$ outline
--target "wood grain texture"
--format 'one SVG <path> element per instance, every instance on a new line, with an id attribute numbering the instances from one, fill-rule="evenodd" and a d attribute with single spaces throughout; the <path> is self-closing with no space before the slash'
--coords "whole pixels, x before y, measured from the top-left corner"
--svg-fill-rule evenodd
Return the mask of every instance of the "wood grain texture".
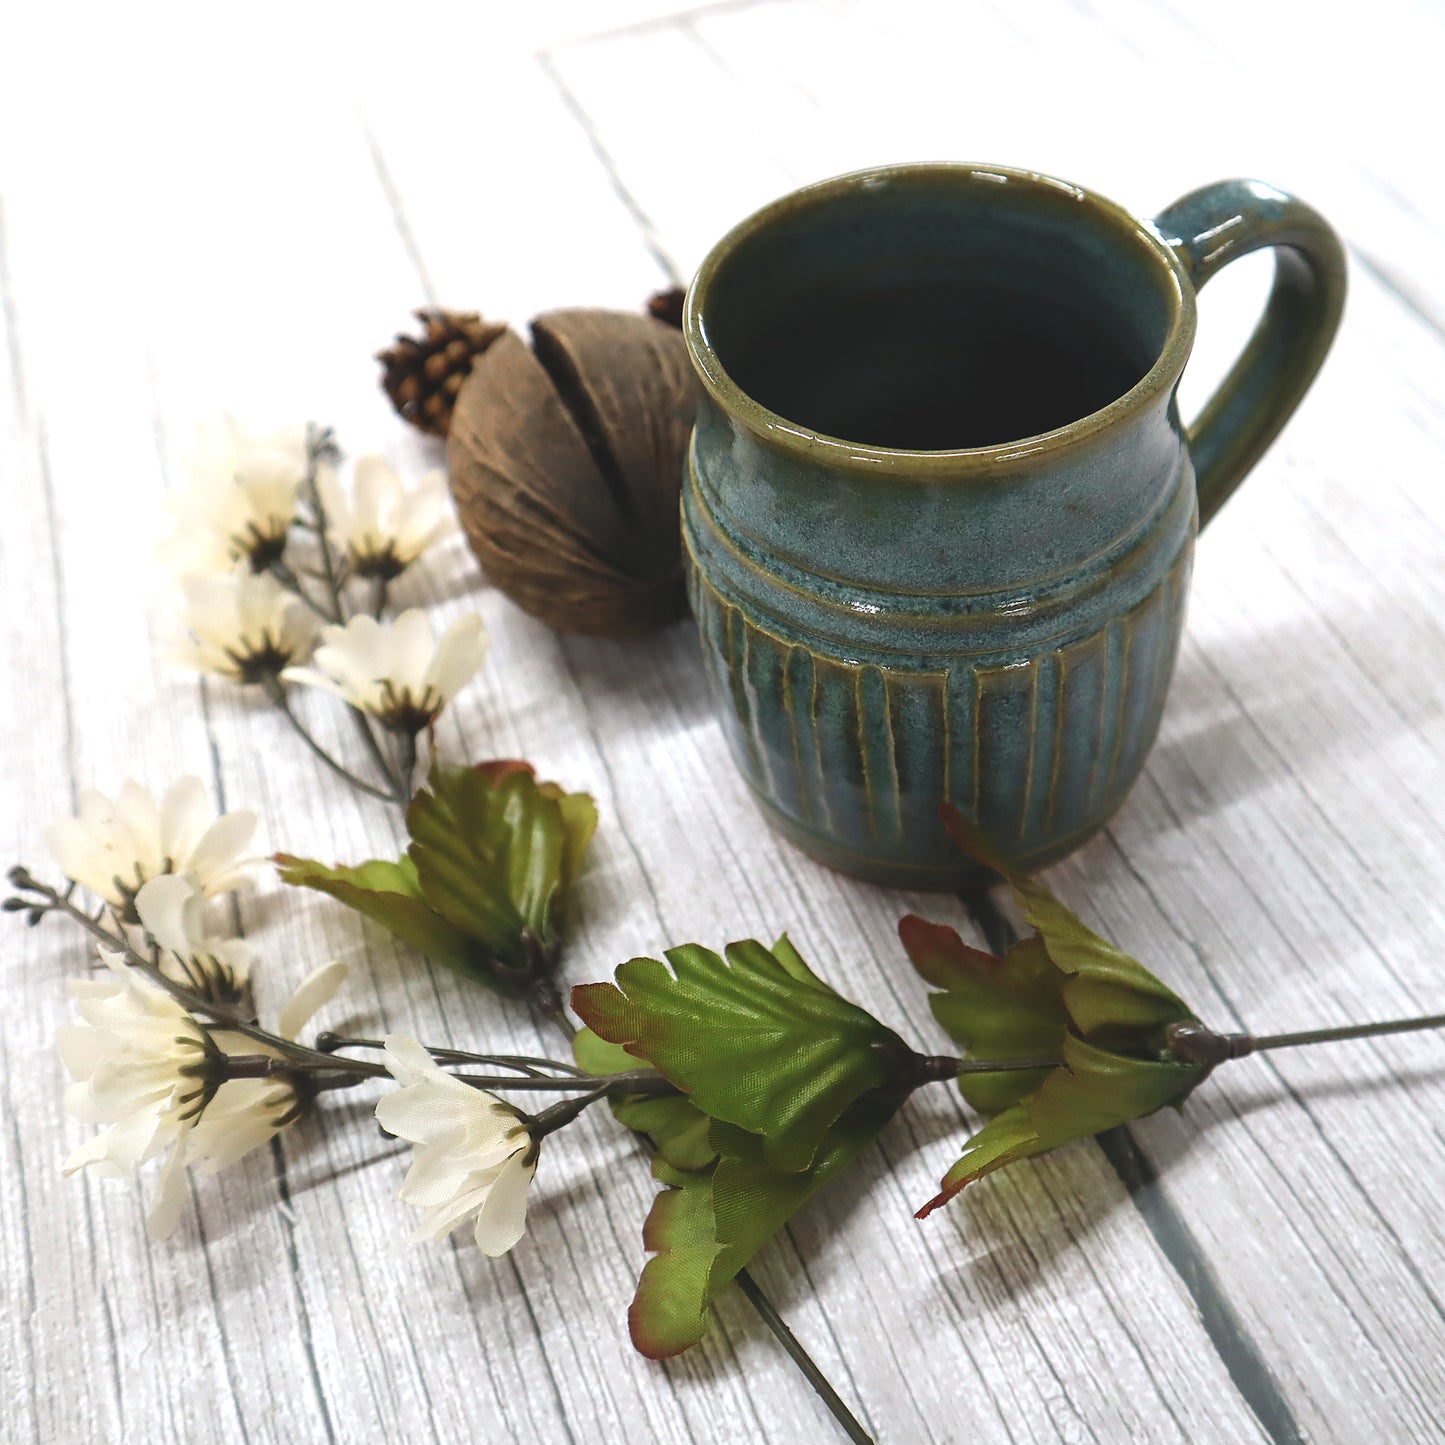
<path id="1" fill-rule="evenodd" d="M 470 306 L 515 322 L 566 303 L 635 306 L 753 206 L 802 181 L 885 159 L 951 157 L 1030 165 L 1095 185 L 1146 215 L 1206 179 L 1253 172 L 1298 191 L 1336 221 L 1352 248 L 1354 291 L 1339 344 L 1299 416 L 1201 544 L 1186 641 L 1156 752 L 1109 833 L 1051 875 L 1058 892 L 1222 1023 L 1281 1028 L 1439 1008 L 1445 853 L 1445 571 L 1445 283 L 1438 267 L 1445 208 L 1430 140 L 1445 23 L 1431 7 L 1381 0 L 1357 26 L 1300 28 L 1284 3 L 927 4 L 920 0 L 796 0 L 692 7 L 612 0 L 504 20 L 476 7 L 436 6 L 424 26 L 365 11 L 159 11 L 156 32 L 97 10 L 78 41 L 57 13 L 18 18 L 0 60 L 0 649 L 5 856 L 41 860 L 40 830 L 84 786 L 201 772 L 221 800 L 261 811 L 268 845 L 348 860 L 395 847 L 385 807 L 339 793 L 266 712 L 171 667 L 162 654 L 172 611 L 150 558 L 193 426 L 221 409 L 330 421 L 353 452 L 381 447 L 416 468 L 438 457 L 388 416 L 369 356 L 421 301 Z M 923 1097 L 758 1260 L 757 1277 L 880 1441 L 1425 1440 L 1445 1405 L 1439 1195 L 1445 1091 L 1439 1040 L 1421 1036 L 1239 1063 L 1174 1114 L 998 1175 L 923 1225 L 912 1221 L 969 1121 L 946 1090 Z M 469 1243 L 409 1248 L 394 1147 L 377 1135 L 364 1100 L 337 1102 L 234 1172 L 198 1183 L 182 1230 L 158 1247 L 143 1234 L 150 1187 L 59 1178 L 58 1162 L 84 1131 L 63 1117 L 53 1035 L 84 951 L 53 925 L 5 936 L 0 1148 L 0 1376 L 7 1440 L 801 1441 L 828 1438 L 828 1420 L 735 1293 L 703 1347 L 664 1367 L 633 1355 L 623 1327 L 652 1189 L 643 1160 L 607 1119 L 588 1119 L 548 1150 L 528 1237 L 512 1258 L 490 1262 Z M 482 586 L 459 544 L 399 598 L 485 614 L 495 651 L 442 729 L 452 757 L 520 756 L 598 798 L 604 821 L 581 892 L 569 976 L 591 980 L 638 951 L 786 930 L 826 977 L 923 1044 L 943 1046 L 893 931 L 910 908 L 965 925 L 961 906 L 863 887 L 825 872 L 768 834 L 727 759 L 687 625 L 642 645 L 561 640 Z M 326 900 L 261 888 L 241 903 L 265 1011 L 323 957 L 347 957 L 353 979 L 327 1021 L 531 1051 L 555 1046 L 528 1018 L 407 957 Z M 1187 411 L 1239 346 L 1268 277 L 1249 260 L 1208 288 Z"/>

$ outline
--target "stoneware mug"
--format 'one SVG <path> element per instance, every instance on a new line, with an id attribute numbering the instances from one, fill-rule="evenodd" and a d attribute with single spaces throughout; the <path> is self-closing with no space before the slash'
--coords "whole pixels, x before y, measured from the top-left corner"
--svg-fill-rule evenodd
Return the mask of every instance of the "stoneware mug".
<path id="1" fill-rule="evenodd" d="M 938 822 L 944 799 L 971 815 L 1003 854 L 1028 870 L 1065 856 L 1101 827 L 1124 799 L 1154 740 L 1178 647 L 1195 536 L 1253 466 L 1307 390 L 1336 332 L 1346 288 L 1343 248 L 1323 218 L 1298 200 L 1258 181 L 1224 181 L 1191 193 L 1145 224 L 1098 194 L 1042 175 L 985 165 L 888 166 L 798 190 L 740 223 L 707 256 L 688 294 L 683 329 L 704 389 L 682 502 L 692 599 L 711 682 L 735 759 L 768 818 L 808 853 L 851 874 L 917 888 L 953 887 L 970 871 Z M 1277 271 L 1266 311 L 1241 358 L 1191 429 L 1180 424 L 1175 392 L 1195 338 L 1197 289 L 1232 258 L 1273 246 Z"/>

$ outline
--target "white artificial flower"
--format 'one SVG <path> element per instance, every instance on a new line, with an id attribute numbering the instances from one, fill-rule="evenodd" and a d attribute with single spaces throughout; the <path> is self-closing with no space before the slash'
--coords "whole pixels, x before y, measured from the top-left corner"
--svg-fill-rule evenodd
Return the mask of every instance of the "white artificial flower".
<path id="1" fill-rule="evenodd" d="M 67 1091 L 66 1106 L 75 1118 L 108 1126 L 67 1158 L 66 1174 L 91 1165 L 104 1177 L 123 1177 L 170 1148 L 147 1223 L 152 1237 L 162 1238 L 175 1229 L 185 1197 L 185 1166 L 211 1174 L 263 1144 L 298 1117 L 302 1102 L 293 1080 L 285 1076 L 226 1079 L 221 1044 L 234 1044 L 233 1053 L 276 1052 L 240 1034 L 209 1033 L 171 996 L 145 980 L 116 953 L 100 952 L 113 977 L 70 984 L 84 1023 L 59 1029 L 58 1040 L 66 1065 L 77 1082 Z M 277 1032 L 289 1040 L 336 993 L 347 974 L 346 966 L 332 961 L 312 972 L 282 1009 Z"/>
<path id="2" fill-rule="evenodd" d="M 233 1164 L 299 1118 L 302 1102 L 292 1078 L 280 1076 L 265 1078 L 234 1078 L 222 1083 L 186 1138 L 184 1161 L 205 1175 Z M 302 982 L 280 1013 L 276 1032 L 284 1038 L 293 1040 L 314 1014 L 337 994 L 349 971 L 346 965 L 335 961 L 319 966 Z M 215 1036 L 228 1053 L 274 1052 L 246 1036 L 219 1033 Z"/>
<path id="3" fill-rule="evenodd" d="M 160 948 L 158 966 L 165 975 L 210 1002 L 233 1005 L 243 998 L 250 971 L 251 951 L 246 940 L 209 934 L 205 921 L 205 895 L 196 876 L 190 872 L 159 876 L 145 883 L 135 896 L 135 909 L 141 924 Z"/>
<path id="4" fill-rule="evenodd" d="M 444 471 L 428 471 L 412 488 L 405 487 L 396 471 L 381 456 L 371 455 L 357 459 L 349 500 L 329 467 L 320 474 L 319 483 L 331 533 L 349 552 L 354 575 L 393 579 L 432 546 L 456 528 Z"/>
<path id="5" fill-rule="evenodd" d="M 289 669 L 282 675 L 288 680 L 325 688 L 399 733 L 415 733 L 432 723 L 459 689 L 475 675 L 485 658 L 488 642 L 481 617 L 471 613 L 454 620 L 435 644 L 424 612 L 410 608 L 391 623 L 379 622 L 364 614 L 352 618 L 344 627 L 333 625 L 322 628 L 322 644 L 315 650 L 314 667 Z"/>
<path id="6" fill-rule="evenodd" d="M 476 1089 L 441 1069 L 418 1042 L 393 1034 L 385 1039 L 385 1064 L 402 1087 L 378 1101 L 375 1113 L 383 1129 L 416 1145 L 414 1159 L 399 1195 L 402 1201 L 425 1211 L 411 1239 L 439 1239 L 474 1217 L 475 1240 L 484 1253 L 496 1257 L 509 1251 L 524 1233 L 528 1190 L 536 1169 L 538 1152 L 519 1113 L 492 1095 Z"/>
<path id="7" fill-rule="evenodd" d="M 254 571 L 261 571 L 281 556 L 295 515 L 297 490 L 306 473 L 310 455 L 304 428 L 266 435 L 250 435 L 228 416 L 223 428 L 202 428 L 198 455 L 188 462 L 192 486 L 167 498 L 167 505 L 178 521 L 177 532 L 161 546 L 161 557 L 179 576 L 225 571 L 243 559 Z"/>
<path id="8" fill-rule="evenodd" d="M 180 647 L 180 660 L 203 671 L 212 672 L 245 684 L 265 682 L 305 656 L 313 637 L 302 603 L 269 575 L 252 575 L 241 567 L 230 575 L 187 578 L 183 585 L 187 609 L 186 624 L 192 640 Z"/>
<path id="9" fill-rule="evenodd" d="M 83 1022 L 59 1029 L 58 1041 L 65 1064 L 75 1081 L 66 1092 L 66 1109 L 81 1121 L 105 1126 L 96 1136 L 70 1154 L 63 1169 L 67 1175 L 92 1165 L 103 1177 L 121 1177 L 168 1149 L 172 1151 L 147 1225 L 157 1237 L 173 1227 L 181 1203 L 183 1142 L 219 1085 L 224 1065 L 210 1036 L 176 1000 L 126 966 L 120 954 L 101 951 L 110 977 L 73 981 L 69 988 Z"/>
<path id="10" fill-rule="evenodd" d="M 218 815 L 201 778 L 188 775 L 174 782 L 159 802 L 135 781 L 125 781 L 114 800 L 89 787 L 80 791 L 78 816 L 55 821 L 45 832 L 46 844 L 65 874 L 111 904 L 128 909 L 141 885 L 163 874 L 185 872 L 193 875 L 203 895 L 213 896 L 239 887 L 249 860 L 243 857 L 257 826 L 256 814 L 246 809 Z"/>

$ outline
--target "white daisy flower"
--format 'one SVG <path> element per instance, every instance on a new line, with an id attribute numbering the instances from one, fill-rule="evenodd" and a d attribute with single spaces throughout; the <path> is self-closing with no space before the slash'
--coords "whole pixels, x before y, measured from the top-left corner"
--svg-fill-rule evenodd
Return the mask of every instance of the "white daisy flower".
<path id="1" fill-rule="evenodd" d="M 96 1136 L 70 1154 L 63 1169 L 67 1176 L 92 1165 L 104 1177 L 122 1177 L 169 1148 L 171 1152 L 148 1224 L 156 1236 L 170 1231 L 180 1206 L 182 1143 L 222 1081 L 225 1064 L 205 1029 L 174 999 L 127 967 L 120 954 L 101 951 L 110 977 L 74 981 L 68 986 L 83 1023 L 60 1028 L 57 1036 L 64 1063 L 75 1081 L 66 1092 L 65 1107 L 76 1119 L 105 1126 Z"/>
<path id="2" fill-rule="evenodd" d="M 250 435 L 228 416 L 223 428 L 202 428 L 198 455 L 188 462 L 192 486 L 165 499 L 178 522 L 177 532 L 160 546 L 162 560 L 180 576 L 227 571 L 241 560 L 258 573 L 281 557 L 296 511 L 297 488 L 306 475 L 309 457 L 304 427 L 266 435 Z"/>
<path id="3" fill-rule="evenodd" d="M 193 876 L 203 896 L 214 896 L 240 887 L 250 860 L 244 854 L 256 830 L 257 816 L 247 809 L 218 815 L 201 778 L 187 775 L 173 783 L 158 804 L 152 794 L 133 781 L 125 781 L 114 800 L 91 788 L 80 791 L 78 816 L 55 821 L 45 832 L 46 843 L 65 875 L 114 905 L 129 911 L 138 890 L 149 880 L 168 873 L 185 872 Z"/>
<path id="4" fill-rule="evenodd" d="M 535 1174 L 538 1152 L 518 1111 L 441 1069 L 418 1042 L 393 1034 L 385 1039 L 385 1064 L 402 1087 L 378 1101 L 375 1113 L 383 1128 L 417 1146 L 399 1197 L 424 1212 L 411 1239 L 439 1239 L 464 1223 L 474 1219 L 474 1236 L 483 1253 L 496 1257 L 509 1251 L 524 1233 L 528 1189 Z"/>
<path id="5" fill-rule="evenodd" d="M 352 618 L 344 627 L 333 625 L 322 628 L 322 644 L 315 650 L 314 667 L 288 669 L 282 674 L 287 680 L 328 689 L 397 732 L 413 734 L 430 725 L 460 688 L 474 676 L 485 658 L 488 642 L 481 617 L 469 613 L 455 620 L 434 644 L 426 615 L 416 608 L 404 612 L 392 623 L 383 623 L 363 614 Z"/>
<path id="6" fill-rule="evenodd" d="M 357 459 L 349 500 L 329 467 L 320 474 L 319 483 L 331 533 L 349 552 L 353 574 L 391 580 L 456 527 L 444 471 L 428 471 L 412 488 L 405 487 L 396 471 L 381 456 L 371 455 Z"/>
<path id="7" fill-rule="evenodd" d="M 66 1093 L 66 1109 L 79 1120 L 108 1126 L 66 1159 L 66 1175 L 92 1165 L 102 1177 L 121 1178 L 170 1149 L 146 1225 L 153 1238 L 161 1238 L 174 1231 L 185 1199 L 185 1166 L 211 1174 L 263 1144 L 299 1116 L 303 1100 L 292 1077 L 227 1079 L 222 1045 L 237 1053 L 267 1052 L 263 1045 L 241 1035 L 207 1031 L 173 998 L 125 964 L 121 955 L 100 951 L 113 977 L 73 982 L 70 987 L 84 1023 L 57 1031 L 63 1059 L 76 1082 Z M 347 974 L 346 966 L 333 961 L 312 972 L 282 1009 L 277 1032 L 289 1039 L 336 993 Z"/>
<path id="8" fill-rule="evenodd" d="M 135 909 L 141 924 L 161 949 L 158 965 L 164 974 L 210 1002 L 233 1006 L 244 997 L 251 961 L 251 946 L 243 939 L 209 934 L 205 921 L 205 895 L 195 874 L 185 873 L 157 877 L 144 884 L 135 896 Z"/>
<path id="9" fill-rule="evenodd" d="M 222 1083 L 186 1138 L 185 1163 L 208 1175 L 232 1164 L 265 1143 L 299 1117 L 304 1103 L 292 1077 L 278 1076 L 266 1078 L 233 1078 Z M 300 985 L 280 1013 L 276 1030 L 283 1038 L 294 1039 L 315 1013 L 335 996 L 350 971 L 345 964 L 333 961 L 315 969 Z M 247 1037 L 218 1031 L 215 1039 L 229 1053 L 275 1052 Z"/>
<path id="10" fill-rule="evenodd" d="M 306 655 L 313 637 L 303 604 L 269 575 L 251 575 L 242 568 L 227 576 L 187 578 L 183 584 L 187 610 L 186 624 L 192 640 L 180 647 L 180 660 L 203 671 L 211 672 L 245 684 L 263 683 Z"/>

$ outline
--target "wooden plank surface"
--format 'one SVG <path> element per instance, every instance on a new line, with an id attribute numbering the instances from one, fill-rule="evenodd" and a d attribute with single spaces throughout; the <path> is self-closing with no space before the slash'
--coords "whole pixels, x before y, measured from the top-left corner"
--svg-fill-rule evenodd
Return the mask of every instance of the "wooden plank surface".
<path id="1" fill-rule="evenodd" d="M 1344 332 L 1307 406 L 1201 546 L 1187 640 L 1155 757 L 1109 834 L 1052 874 L 1059 893 L 1225 1023 L 1278 1028 L 1440 1008 L 1445 710 L 1442 457 L 1445 453 L 1445 211 L 1429 137 L 1444 25 L 1436 9 L 1386 0 L 1350 26 L 1298 31 L 1285 4 L 1186 7 L 1176 0 L 947 6 L 914 0 L 801 0 L 698 6 L 548 5 L 524 20 L 451 5 L 420 12 L 156 9 L 152 25 L 106 12 L 18 17 L 0 62 L 0 569 L 6 856 L 40 859 L 39 831 L 82 787 L 200 771 L 225 801 L 261 811 L 268 845 L 351 859 L 393 847 L 394 818 L 333 788 L 267 713 L 171 668 L 161 655 L 171 609 L 150 557 L 193 425 L 222 409 L 332 421 L 348 447 L 429 462 L 376 394 L 370 353 L 423 300 L 479 307 L 519 322 L 554 304 L 636 305 L 751 207 L 798 183 L 877 160 L 942 157 L 1024 163 L 1097 186 L 1145 215 L 1209 178 L 1258 173 L 1311 198 L 1340 226 L 1357 263 Z M 1005 1173 L 922 1225 L 911 1220 L 968 1121 L 945 1090 L 924 1097 L 758 1260 L 757 1276 L 880 1441 L 1435 1439 L 1442 1405 L 1440 1044 L 1428 1036 L 1242 1063 L 1174 1115 Z M 736 1295 L 702 1348 L 664 1367 L 633 1355 L 623 1327 L 651 1188 L 645 1165 L 607 1119 L 587 1119 L 545 1161 L 529 1236 L 512 1258 L 492 1263 L 469 1244 L 409 1248 L 396 1159 L 357 1103 L 338 1103 L 232 1173 L 197 1183 L 183 1229 L 159 1247 L 144 1238 L 145 1187 L 60 1179 L 57 1163 L 82 1131 L 63 1117 L 52 1037 L 83 950 L 50 926 L 6 939 L 0 1147 L 0 1378 L 14 1440 L 785 1441 L 829 1439 L 828 1420 Z M 487 616 L 495 651 L 443 730 L 454 756 L 520 756 L 597 797 L 605 820 L 581 896 L 569 976 L 590 980 L 636 952 L 786 929 L 844 990 L 927 1044 L 943 1046 L 892 932 L 910 907 L 963 924 L 959 905 L 871 889 L 820 870 L 768 834 L 725 756 L 686 625 L 642 646 L 563 641 L 481 586 L 459 545 L 404 597 Z M 326 901 L 258 891 L 242 904 L 264 1010 L 328 955 L 353 963 L 341 1020 L 448 1041 L 550 1049 L 527 1018 L 407 959 Z M 1237 347 L 1268 278 L 1247 262 L 1209 288 L 1187 410 Z M 1345 77 L 1378 77 L 1344 106 Z"/>

